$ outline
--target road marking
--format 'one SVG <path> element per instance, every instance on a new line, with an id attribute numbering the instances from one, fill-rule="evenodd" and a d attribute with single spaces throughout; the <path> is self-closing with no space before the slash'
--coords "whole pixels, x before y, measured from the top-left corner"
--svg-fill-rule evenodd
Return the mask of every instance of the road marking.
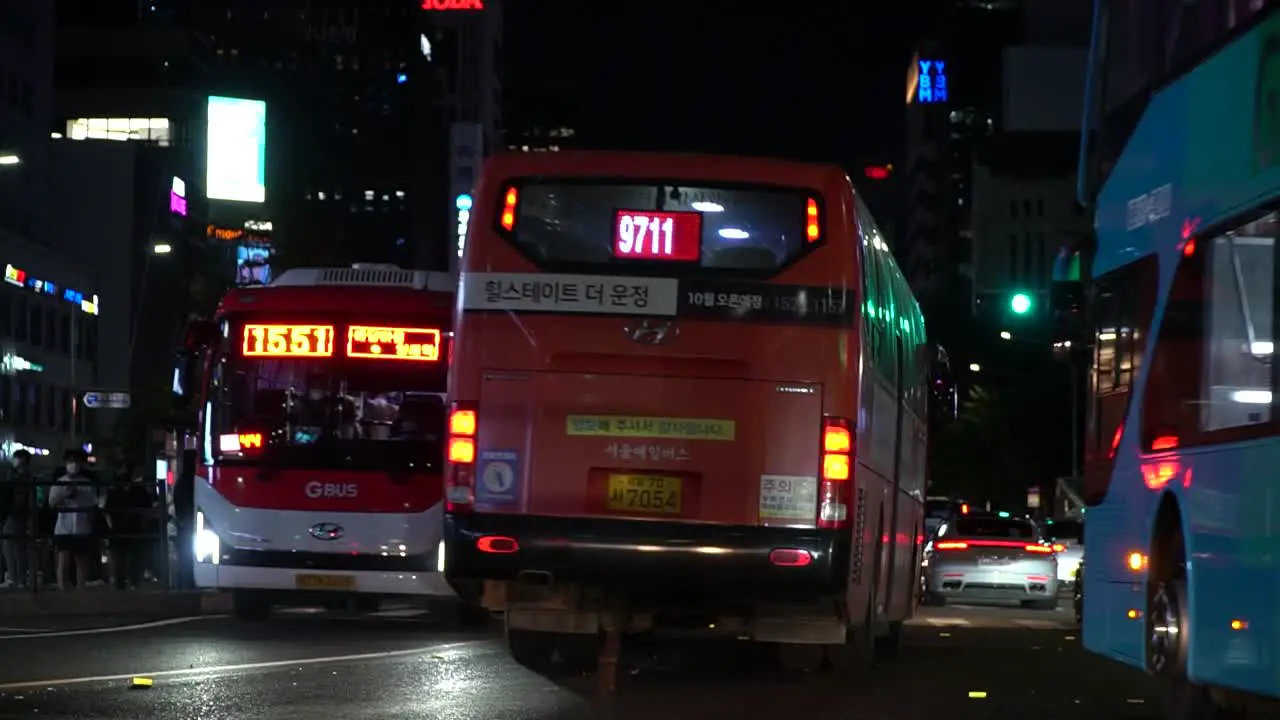
<path id="1" fill-rule="evenodd" d="M 317 657 L 182 669 L 124 673 L 110 675 L 88 676 L 17 682 L 0 684 L 0 691 L 39 688 L 48 688 L 72 685 L 108 682 L 144 677 L 153 679 L 167 677 L 183 677 L 232 673 L 250 670 L 261 670 L 287 667 L 304 666 L 373 660 L 429 654 L 437 655 L 441 653 L 479 643 L 481 641 L 470 641 L 410 649 L 385 651 L 369 653 Z"/>
<path id="2" fill-rule="evenodd" d="M 225 617 L 225 615 L 199 615 L 126 625 L 79 629 L 75 630 L 24 632 L 20 634 L 0 635 L 0 641 L 8 640 L 81 636 L 114 633 L 163 627 Z"/>
<path id="3" fill-rule="evenodd" d="M 392 618 L 392 619 L 425 617 L 430 613 L 421 609 L 394 609 L 370 613 L 368 617 L 381 618 Z"/>
<path id="4" fill-rule="evenodd" d="M 960 627 L 971 626 L 972 624 L 969 620 L 961 618 L 923 618 L 927 624 L 937 627 Z"/>

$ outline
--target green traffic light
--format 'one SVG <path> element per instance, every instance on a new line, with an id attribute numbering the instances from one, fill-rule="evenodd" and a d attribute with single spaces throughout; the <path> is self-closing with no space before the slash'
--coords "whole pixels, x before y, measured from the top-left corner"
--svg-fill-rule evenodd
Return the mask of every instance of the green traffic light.
<path id="1" fill-rule="evenodd" d="M 1016 314 L 1021 315 L 1028 313 L 1032 307 L 1032 301 L 1030 296 L 1025 293 L 1017 293 L 1011 298 L 1010 305 L 1011 310 Z"/>

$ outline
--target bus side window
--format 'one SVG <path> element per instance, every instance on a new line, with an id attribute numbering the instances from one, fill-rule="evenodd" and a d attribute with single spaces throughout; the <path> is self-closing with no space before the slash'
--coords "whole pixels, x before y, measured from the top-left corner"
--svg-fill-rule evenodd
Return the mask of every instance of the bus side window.
<path id="1" fill-rule="evenodd" d="M 1083 492 L 1085 502 L 1090 505 L 1101 504 L 1110 486 L 1117 448 L 1125 432 L 1124 422 L 1129 412 L 1133 380 L 1142 366 L 1147 337 L 1154 315 L 1158 261 L 1156 255 L 1150 255 L 1100 277 L 1095 282 L 1091 311 L 1093 330 L 1093 358 L 1089 389 L 1089 418 L 1084 448 L 1085 454 Z"/>
<path id="2" fill-rule="evenodd" d="M 1280 434 L 1280 415 L 1274 412 L 1277 368 L 1273 362 L 1276 258 L 1275 240 L 1280 234 L 1280 215 L 1269 213 L 1250 222 L 1230 225 L 1231 229 L 1215 236 L 1204 236 L 1188 240 L 1173 279 L 1145 393 L 1143 418 L 1142 449 L 1148 452 L 1242 440 Z"/>

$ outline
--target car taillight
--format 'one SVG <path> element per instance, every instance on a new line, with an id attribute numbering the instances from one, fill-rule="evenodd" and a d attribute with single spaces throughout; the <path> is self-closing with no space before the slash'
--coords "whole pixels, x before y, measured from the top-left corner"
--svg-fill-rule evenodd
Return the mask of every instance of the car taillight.
<path id="1" fill-rule="evenodd" d="M 1043 545 L 1032 544 L 1028 544 L 1023 547 L 1025 552 L 1039 554 L 1053 554 L 1055 550 L 1051 547 Z"/>
<path id="2" fill-rule="evenodd" d="M 806 216 L 806 237 L 809 243 L 815 243 L 821 239 L 821 230 L 819 206 L 816 199 L 811 198 L 807 200 Z"/>
<path id="3" fill-rule="evenodd" d="M 446 508 L 447 512 L 466 512 L 472 509 L 474 502 L 474 466 L 476 454 L 476 439 L 478 424 L 477 414 L 474 409 L 459 403 L 454 403 L 449 416 L 448 429 L 447 458 L 449 465 L 445 487 Z"/>
<path id="4" fill-rule="evenodd" d="M 1061 553 L 1066 551 L 1067 547 L 1062 544 L 1056 543 L 1051 546 L 1054 553 Z"/>
<path id="5" fill-rule="evenodd" d="M 821 483 L 819 489 L 819 503 L 816 522 L 819 528 L 840 529 L 847 527 L 849 519 L 849 506 L 852 498 L 853 440 L 850 422 L 845 418 L 827 416 L 823 421 L 821 464 Z"/>
<path id="6" fill-rule="evenodd" d="M 943 541 L 934 544 L 934 549 L 939 550 L 963 550 L 968 548 L 969 544 L 965 542 L 953 541 Z"/>
<path id="7" fill-rule="evenodd" d="M 519 196 L 516 188 L 511 187 L 506 190 L 503 199 L 503 207 L 500 219 L 500 225 L 502 229 L 509 232 L 513 230 L 515 222 Z"/>

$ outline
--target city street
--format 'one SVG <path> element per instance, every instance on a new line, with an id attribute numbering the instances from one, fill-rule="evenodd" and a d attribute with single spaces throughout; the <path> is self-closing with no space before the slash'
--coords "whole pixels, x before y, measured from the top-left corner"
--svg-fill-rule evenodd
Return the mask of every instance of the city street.
<path id="1" fill-rule="evenodd" d="M 809 718 L 1000 718 L 1015 717 L 1133 720 L 1157 717 L 1151 684 L 1145 677 L 1083 653 L 1068 612 L 1040 613 L 1011 608 L 949 608 L 927 610 L 911 624 L 901 656 L 862 679 L 826 674 L 798 675 L 776 669 L 762 646 L 696 643 L 634 644 L 624 653 L 617 696 L 611 708 L 594 702 L 591 676 L 542 678 L 507 658 L 496 629 L 469 632 L 451 629 L 416 610 L 391 610 L 378 617 L 346 618 L 305 611 L 286 612 L 268 624 L 250 626 L 225 617 L 194 618 L 132 628 L 0 634 L 0 716 L 58 718 L 365 718 L 446 718 L 491 720 L 614 717 L 656 718 L 755 717 L 781 713 Z M 152 688 L 131 689 L 133 676 L 151 678 Z"/>

